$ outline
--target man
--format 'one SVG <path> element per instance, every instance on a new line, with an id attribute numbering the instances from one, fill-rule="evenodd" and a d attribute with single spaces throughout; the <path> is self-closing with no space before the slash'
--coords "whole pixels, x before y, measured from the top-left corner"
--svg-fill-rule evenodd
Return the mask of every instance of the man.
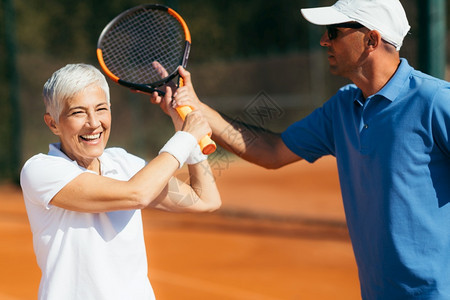
<path id="1" fill-rule="evenodd" d="M 212 128 L 214 140 L 228 150 L 251 162 L 269 168 L 277 168 L 302 159 L 312 162 L 325 155 L 336 156 L 347 223 L 359 271 L 362 299 L 450 299 L 450 141 L 450 84 L 414 70 L 405 59 L 401 59 L 398 52 L 410 27 L 401 3 L 397 0 L 339 0 L 331 7 L 302 9 L 303 16 L 311 23 L 328 26 L 319 43 L 327 49 L 330 72 L 350 79 L 354 83 L 343 87 L 321 107 L 280 134 L 253 127 L 258 136 L 256 140 L 247 139 L 246 125 L 233 122 L 199 101 L 190 82 L 190 75 L 182 68 L 181 73 L 187 80 L 187 85 L 177 91 L 177 105 L 189 105 L 202 111 Z M 153 94 L 152 102 L 158 103 L 162 100 Z"/>

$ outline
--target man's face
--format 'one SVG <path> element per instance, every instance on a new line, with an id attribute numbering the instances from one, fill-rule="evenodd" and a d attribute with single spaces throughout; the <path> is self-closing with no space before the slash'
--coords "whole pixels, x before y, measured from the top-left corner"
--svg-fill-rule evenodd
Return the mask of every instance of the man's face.
<path id="1" fill-rule="evenodd" d="M 66 101 L 59 118 L 59 123 L 55 125 L 54 133 L 59 136 L 61 143 L 61 150 L 70 158 L 78 162 L 78 164 L 86 168 L 103 153 L 109 137 L 111 124 L 111 115 L 110 106 L 106 98 L 104 91 L 98 86 L 92 85 L 77 94 L 72 98 Z"/>
<path id="2" fill-rule="evenodd" d="M 320 43 L 323 46 L 328 48 L 327 52 L 330 70 L 331 74 L 342 76 L 351 79 L 352 75 L 359 70 L 366 57 L 365 54 L 365 33 L 363 32 L 368 30 L 365 28 L 342 28 L 338 27 L 333 29 L 335 30 L 334 38 L 330 39 L 328 30 L 322 37 Z"/>

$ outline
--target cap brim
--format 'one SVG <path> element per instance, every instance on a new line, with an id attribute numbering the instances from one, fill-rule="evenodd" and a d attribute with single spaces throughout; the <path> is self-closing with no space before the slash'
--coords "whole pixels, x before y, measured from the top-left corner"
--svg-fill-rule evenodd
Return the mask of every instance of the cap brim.
<path id="1" fill-rule="evenodd" d="M 354 21 L 338 11 L 334 7 L 330 6 L 329 7 L 325 7 L 311 8 L 301 9 L 301 12 L 304 18 L 311 23 L 318 25 L 328 25 L 349 22 Z"/>

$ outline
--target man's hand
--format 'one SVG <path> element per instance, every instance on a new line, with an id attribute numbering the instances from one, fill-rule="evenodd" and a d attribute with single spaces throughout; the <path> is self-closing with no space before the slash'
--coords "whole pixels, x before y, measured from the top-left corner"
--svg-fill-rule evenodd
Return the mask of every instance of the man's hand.
<path id="1" fill-rule="evenodd" d="M 167 103 L 170 103 L 172 100 L 173 91 L 176 91 L 177 87 L 176 86 L 172 81 L 168 83 L 159 89 L 163 90 L 166 93 L 165 96 L 161 96 L 158 92 L 153 92 L 150 96 L 150 101 L 151 103 L 159 105 L 164 112 L 169 115 L 171 114 L 169 113 Z M 165 68 L 157 61 L 153 61 L 152 63 L 152 67 L 156 70 L 159 75 L 161 79 L 165 78 L 169 75 Z M 170 93 L 168 96 L 168 89 L 170 89 L 169 93 Z"/>
<path id="2" fill-rule="evenodd" d="M 179 106 L 188 106 L 192 108 L 192 110 L 200 110 L 201 106 L 201 103 L 195 92 L 192 82 L 191 78 L 191 74 L 186 70 L 180 66 L 179 71 L 180 76 L 184 79 L 184 86 L 178 88 L 174 94 L 174 104 L 173 102 L 174 107 Z"/>

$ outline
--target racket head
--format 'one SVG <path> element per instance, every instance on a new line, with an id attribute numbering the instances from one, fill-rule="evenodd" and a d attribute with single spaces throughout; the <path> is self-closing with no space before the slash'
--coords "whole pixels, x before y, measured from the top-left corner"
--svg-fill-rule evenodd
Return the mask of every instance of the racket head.
<path id="1" fill-rule="evenodd" d="M 156 88 L 167 83 L 177 76 L 179 66 L 186 67 L 190 49 L 191 41 L 190 33 L 186 23 L 179 14 L 167 6 L 155 4 L 147 4 L 134 7 L 124 11 L 107 24 L 100 35 L 97 45 L 97 56 L 99 63 L 105 74 L 115 82 L 131 89 L 146 93 L 158 92 L 164 94 Z"/>

